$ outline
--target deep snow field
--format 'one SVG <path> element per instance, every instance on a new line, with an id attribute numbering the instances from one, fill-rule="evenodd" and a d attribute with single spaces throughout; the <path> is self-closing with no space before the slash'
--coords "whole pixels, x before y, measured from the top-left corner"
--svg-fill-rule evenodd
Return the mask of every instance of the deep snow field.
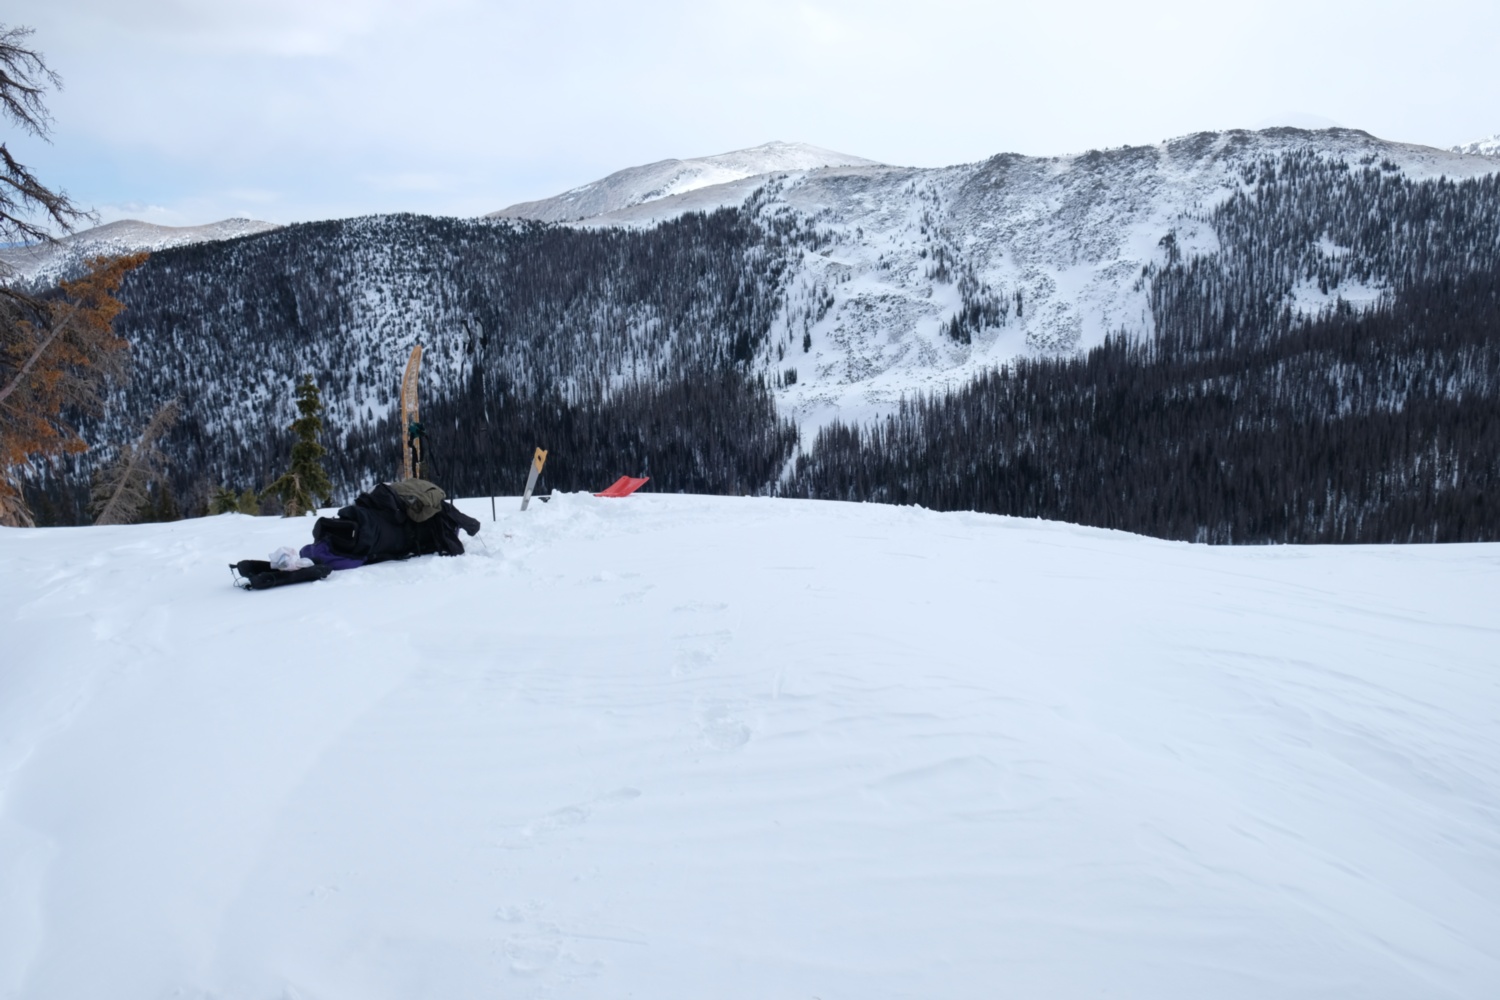
<path id="1" fill-rule="evenodd" d="M 653 495 L 611 501 L 567 494 L 520 514 L 514 497 L 463 503 L 485 526 L 465 557 L 377 565 L 262 594 L 233 590 L 226 563 L 308 540 L 310 522 L 232 515 L 163 525 L 0 532 L 0 997 L 32 1000 L 498 998 L 1288 998 L 1500 997 L 1500 545 L 1208 548 L 1052 523 L 871 505 Z"/>

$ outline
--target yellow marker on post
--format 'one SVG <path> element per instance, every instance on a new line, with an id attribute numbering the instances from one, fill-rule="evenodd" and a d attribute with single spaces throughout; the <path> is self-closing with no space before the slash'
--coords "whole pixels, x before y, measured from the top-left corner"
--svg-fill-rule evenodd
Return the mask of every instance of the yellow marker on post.
<path id="1" fill-rule="evenodd" d="M 538 447 L 535 451 L 522 500 L 521 508 L 522 512 L 527 509 L 535 485 L 544 465 L 547 455 L 547 451 Z"/>

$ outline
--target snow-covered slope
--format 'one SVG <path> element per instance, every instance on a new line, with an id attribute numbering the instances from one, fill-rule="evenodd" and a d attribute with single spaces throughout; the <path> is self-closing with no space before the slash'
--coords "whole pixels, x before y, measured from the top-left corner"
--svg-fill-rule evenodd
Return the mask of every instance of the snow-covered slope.
<path id="1" fill-rule="evenodd" d="M 234 238 L 269 231 L 280 227 L 275 224 L 243 218 L 233 218 L 205 225 L 185 227 L 164 226 L 135 220 L 120 220 L 64 237 L 54 244 L 41 244 L 0 250 L 0 280 L 24 282 L 51 282 L 66 276 L 88 257 L 118 255 Z"/>
<path id="2" fill-rule="evenodd" d="M 1001 155 L 982 162 L 936 169 L 865 165 L 779 170 L 656 198 L 561 226 L 528 226 L 509 219 L 437 219 L 399 215 L 301 225 L 156 260 L 124 283 L 121 328 L 135 345 L 135 376 L 87 435 L 93 443 L 129 440 L 166 398 L 187 400 L 180 438 L 195 437 L 172 460 L 199 480 L 261 482 L 271 473 L 266 429 L 292 420 L 289 386 L 307 370 L 321 373 L 330 426 L 350 441 L 370 442 L 414 341 L 423 342 L 427 401 L 488 398 L 449 412 L 466 428 L 488 420 L 486 407 L 580 386 L 661 386 L 725 360 L 774 395 L 780 415 L 799 424 L 805 445 L 831 416 L 854 422 L 890 412 L 903 398 L 964 387 L 977 374 L 1026 356 L 1073 354 L 1116 332 L 1143 339 L 1189 332 L 1212 343 L 1269 334 L 1283 315 L 1313 316 L 1347 303 L 1370 308 L 1440 277 L 1494 271 L 1500 239 L 1500 159 L 1381 140 L 1360 131 L 1276 129 L 1197 134 L 1154 145 L 1047 158 Z M 361 459 L 348 484 L 389 473 Z"/>
<path id="3" fill-rule="evenodd" d="M 782 403 L 806 425 L 833 414 L 855 419 L 885 411 L 902 396 L 962 385 L 980 371 L 1031 353 L 1085 350 L 1116 330 L 1147 337 L 1154 333 L 1143 268 L 1165 264 L 1172 247 L 1185 258 L 1215 253 L 1220 245 L 1206 214 L 1238 191 L 1251 191 L 1262 162 L 1298 153 L 1391 171 L 1411 180 L 1483 176 L 1500 170 L 1500 160 L 1379 139 L 1354 129 L 1275 129 L 1202 133 L 1158 144 L 1047 158 L 1002 155 L 977 164 L 931 169 L 867 166 L 789 173 L 764 185 L 759 210 L 769 218 L 788 212 L 812 220 L 831 237 L 829 247 L 800 255 L 782 318 L 782 340 L 798 380 L 781 391 Z M 756 185 L 741 181 L 644 203 L 593 217 L 582 224 L 646 226 L 680 214 L 742 203 Z M 1005 323 L 989 327 L 969 344 L 955 342 L 946 328 L 964 304 L 958 279 L 967 268 L 978 290 L 1008 310 Z M 1360 306 L 1380 301 L 1384 286 L 1346 283 L 1332 293 L 1307 278 L 1287 291 L 1286 304 L 1308 315 L 1332 307 L 1339 298 Z M 1347 255 L 1348 248 L 1324 239 L 1320 252 L 1328 261 Z M 946 262 L 949 279 L 936 276 L 938 259 Z M 810 335 L 811 351 L 800 350 L 804 335 Z"/>
<path id="4" fill-rule="evenodd" d="M 782 405 L 808 427 L 836 414 L 852 420 L 885 412 L 903 396 L 962 385 L 980 371 L 1024 355 L 1085 350 L 1116 330 L 1147 337 L 1154 332 L 1143 268 L 1163 265 L 1172 251 L 1191 259 L 1220 249 L 1207 213 L 1237 192 L 1252 190 L 1262 162 L 1303 151 L 1352 166 L 1390 170 L 1410 180 L 1482 176 L 1500 170 L 1500 159 L 1467 154 L 1487 151 L 1483 143 L 1449 151 L 1380 139 L 1355 129 L 1272 129 L 1195 134 L 1159 144 L 1046 158 L 1005 154 L 980 163 L 936 169 L 901 168 L 865 163 L 805 171 L 789 161 L 768 173 L 709 184 L 713 171 L 691 172 L 692 187 L 669 182 L 679 161 L 626 170 L 562 197 L 500 212 L 594 227 L 649 226 L 687 212 L 741 205 L 754 196 L 764 218 L 790 214 L 811 221 L 831 237 L 828 248 L 800 254 L 781 319 L 780 350 L 768 369 L 795 368 L 795 383 L 780 389 Z M 1358 307 L 1377 304 L 1389 289 L 1381 283 L 1345 283 L 1331 291 L 1308 277 L 1286 291 L 1286 305 L 1311 316 L 1342 300 Z M 1005 310 L 1005 318 L 965 344 L 949 335 L 949 323 L 967 305 L 958 280 L 967 270 L 975 297 Z M 1348 255 L 1350 248 L 1323 238 L 1321 253 L 1329 261 Z"/>
<path id="5" fill-rule="evenodd" d="M 1495 156 L 1500 156 L 1500 133 L 1487 138 L 1452 147 L 1452 151 L 1461 154 Z"/>
<path id="6" fill-rule="evenodd" d="M 802 171 L 834 166 L 873 166 L 876 162 L 802 143 L 773 141 L 751 148 L 711 156 L 681 160 L 670 159 L 623 170 L 551 198 L 517 204 L 490 214 L 491 218 L 522 218 L 553 222 L 576 221 L 708 187 L 782 171 Z"/>
<path id="7" fill-rule="evenodd" d="M 159 997 L 705 997 L 1114 997 L 1150 1000 L 1491 998 L 1500 974 L 1500 690 L 1496 683 L 1500 550 L 1493 546 L 1205 548 L 1053 524 L 879 506 L 651 495 L 615 502 L 568 494 L 520 515 L 513 498 L 464 504 L 485 523 L 468 556 L 377 565 L 281 592 L 235 592 L 223 564 L 307 539 L 309 521 L 228 517 L 141 527 L 0 532 L 0 996 L 29 1000 Z"/>

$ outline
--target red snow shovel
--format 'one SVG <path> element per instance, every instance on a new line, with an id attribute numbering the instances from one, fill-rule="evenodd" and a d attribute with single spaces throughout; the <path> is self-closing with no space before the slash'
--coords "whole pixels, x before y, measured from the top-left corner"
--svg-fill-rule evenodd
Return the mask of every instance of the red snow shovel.
<path id="1" fill-rule="evenodd" d="M 597 497 L 618 498 L 627 497 L 649 481 L 649 477 L 639 478 L 627 476 L 622 476 L 602 492 L 593 494 Z"/>

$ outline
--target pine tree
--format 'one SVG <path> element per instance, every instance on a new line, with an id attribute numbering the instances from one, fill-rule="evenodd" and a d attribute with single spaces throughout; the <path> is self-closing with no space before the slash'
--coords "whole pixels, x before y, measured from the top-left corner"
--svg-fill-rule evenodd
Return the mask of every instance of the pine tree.
<path id="1" fill-rule="evenodd" d="M 214 492 L 208 501 L 208 514 L 212 516 L 239 511 L 239 497 L 235 491 L 226 486 L 221 485 Z"/>
<path id="2" fill-rule="evenodd" d="M 146 500 L 139 509 L 136 516 L 136 523 L 165 523 L 183 519 L 181 509 L 169 481 L 164 478 L 150 484 Z"/>
<path id="3" fill-rule="evenodd" d="M 323 409 L 318 388 L 311 374 L 305 374 L 297 388 L 297 408 L 301 416 L 289 426 L 298 439 L 292 448 L 291 468 L 263 491 L 265 495 L 280 500 L 286 517 L 303 515 L 316 510 L 318 497 L 324 507 L 331 503 L 332 484 L 320 460 L 326 451 L 318 440 L 322 427 L 321 414 Z"/>
<path id="4" fill-rule="evenodd" d="M 240 493 L 225 485 L 220 485 L 213 493 L 208 502 L 208 512 L 210 516 L 228 513 L 240 513 L 254 516 L 259 514 L 259 498 L 254 490 L 248 489 Z"/>

